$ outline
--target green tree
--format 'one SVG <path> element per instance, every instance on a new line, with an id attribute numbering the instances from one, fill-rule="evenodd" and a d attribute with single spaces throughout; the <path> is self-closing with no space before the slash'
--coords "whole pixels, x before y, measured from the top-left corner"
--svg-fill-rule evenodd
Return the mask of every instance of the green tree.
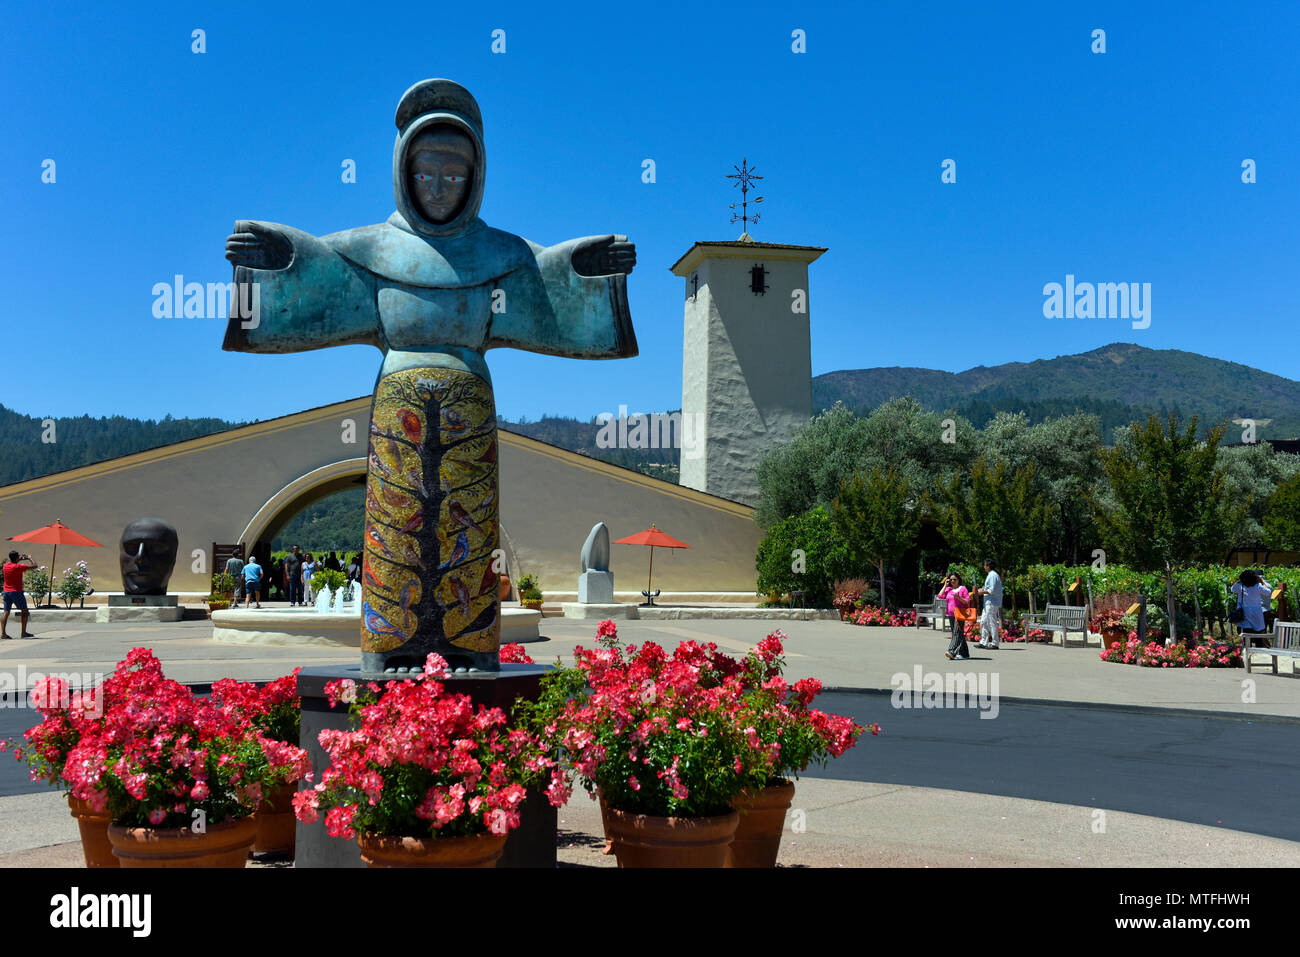
<path id="1" fill-rule="evenodd" d="M 1197 439 L 1198 418 L 1194 415 L 1185 428 L 1177 412 L 1170 412 L 1165 423 L 1153 414 L 1144 426 L 1133 423 L 1113 448 L 1102 451 L 1102 461 L 1116 504 L 1114 509 L 1099 513 L 1103 541 L 1122 559 L 1163 577 L 1171 641 L 1177 640 L 1174 574 L 1196 561 L 1220 558 L 1233 544 L 1228 536 L 1246 508 L 1232 499 L 1226 468 L 1218 463 L 1218 446 L 1223 434 L 1223 426 L 1212 429 L 1204 442 Z"/>
<path id="2" fill-rule="evenodd" d="M 879 575 L 881 608 L 886 607 L 885 564 L 896 564 L 916 541 L 920 520 L 918 503 L 910 491 L 910 483 L 896 470 L 876 467 L 866 476 L 859 474 L 841 485 L 839 494 L 832 504 L 832 523 L 844 546 L 848 560 L 854 566 L 862 567 L 869 564 L 875 567 Z"/>
<path id="3" fill-rule="evenodd" d="M 994 463 L 982 456 L 971 465 L 968 481 L 957 475 L 941 490 L 939 510 L 940 528 L 952 549 L 964 561 L 978 565 L 985 558 L 993 558 L 1005 574 L 1018 572 L 1041 559 L 1048 531 L 1049 507 L 1045 496 L 1035 488 L 1035 467 L 1031 462 L 1014 469 L 1002 459 Z"/>
<path id="4" fill-rule="evenodd" d="M 843 543 L 836 536 L 830 517 L 822 507 L 815 507 L 805 513 L 782 520 L 773 525 L 759 545 L 756 556 L 757 590 L 759 594 L 780 593 L 805 589 L 807 604 L 817 607 L 830 607 L 834 580 L 853 574 Z"/>
<path id="5" fill-rule="evenodd" d="M 1300 551 L 1300 474 L 1295 474 L 1278 485 L 1268 500 L 1263 517 L 1263 543 L 1271 549 Z"/>

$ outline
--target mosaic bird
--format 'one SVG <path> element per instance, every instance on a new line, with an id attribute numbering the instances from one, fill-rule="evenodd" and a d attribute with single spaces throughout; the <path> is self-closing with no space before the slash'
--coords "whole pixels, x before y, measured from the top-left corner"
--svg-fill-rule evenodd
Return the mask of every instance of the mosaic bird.
<path id="1" fill-rule="evenodd" d="M 409 563 L 416 565 L 422 570 L 426 569 L 426 564 L 423 559 L 418 550 L 406 542 L 401 545 L 401 555 Z"/>
<path id="2" fill-rule="evenodd" d="M 475 460 L 487 463 L 493 463 L 497 461 L 497 445 L 495 441 L 490 443 L 486 450 Z"/>
<path id="3" fill-rule="evenodd" d="M 483 529 L 473 518 L 459 502 L 453 500 L 448 502 L 448 511 L 453 521 L 462 526 L 483 533 Z"/>
<path id="4" fill-rule="evenodd" d="M 453 409 L 445 409 L 443 412 L 443 422 L 442 426 L 443 430 L 451 432 L 464 432 L 470 428 L 470 423 L 464 420 L 462 416 Z"/>
<path id="5" fill-rule="evenodd" d="M 480 508 L 485 508 L 492 504 L 496 499 L 497 493 L 495 488 L 491 488 L 485 495 L 479 505 Z"/>
<path id="6" fill-rule="evenodd" d="M 420 444 L 422 432 L 422 428 L 419 416 L 407 409 L 401 409 L 398 413 L 402 428 L 409 441 L 416 445 Z"/>
<path id="7" fill-rule="evenodd" d="M 449 578 L 449 584 L 456 596 L 460 606 L 460 610 L 463 615 L 468 616 L 470 608 L 470 595 L 467 586 L 463 583 L 459 577 L 453 576 Z"/>
<path id="8" fill-rule="evenodd" d="M 396 635 L 404 639 L 409 637 L 397 627 L 373 609 L 368 602 L 363 602 L 364 619 L 367 628 L 371 633 L 378 634 Z"/>
<path id="9" fill-rule="evenodd" d="M 398 603 L 402 609 L 405 615 L 409 615 L 412 601 L 415 589 L 418 583 L 416 580 L 409 580 L 403 585 L 398 597 Z"/>
<path id="10" fill-rule="evenodd" d="M 493 570 L 490 563 L 485 571 L 478 590 L 478 598 L 492 590 L 491 589 L 499 587 L 500 578 L 498 573 Z"/>
<path id="11" fill-rule="evenodd" d="M 402 492 L 387 485 L 381 485 L 381 493 L 384 499 L 389 505 L 399 508 L 408 508 L 413 507 L 417 504 L 414 499 Z"/>
<path id="12" fill-rule="evenodd" d="M 367 488 L 366 495 L 366 502 L 367 510 L 373 514 L 381 516 L 387 519 L 391 518 L 389 512 L 381 506 L 374 495 L 373 488 Z"/>
<path id="13" fill-rule="evenodd" d="M 422 480 L 418 466 L 413 466 L 404 474 L 406 478 L 415 489 L 423 496 L 428 497 L 429 494 Z"/>
<path id="14" fill-rule="evenodd" d="M 388 590 L 388 586 L 380 582 L 371 571 L 367 560 L 363 573 L 364 583 L 369 586 L 384 591 Z"/>
<path id="15" fill-rule="evenodd" d="M 440 566 L 440 570 L 445 569 L 464 559 L 468 556 L 469 549 L 467 535 L 463 530 L 457 537 L 455 543 L 451 556 L 446 563 Z"/>
<path id="16" fill-rule="evenodd" d="M 372 450 L 368 457 L 368 464 L 372 471 L 376 471 L 391 478 L 397 478 L 393 470 L 380 460 L 376 452 Z"/>
<path id="17" fill-rule="evenodd" d="M 416 511 L 401 529 L 399 533 L 404 534 L 412 532 L 421 527 L 423 522 L 423 514 L 422 509 Z"/>
<path id="18" fill-rule="evenodd" d="M 365 533 L 366 540 L 382 554 L 393 561 L 398 558 L 379 537 L 373 525 L 367 525 Z"/>

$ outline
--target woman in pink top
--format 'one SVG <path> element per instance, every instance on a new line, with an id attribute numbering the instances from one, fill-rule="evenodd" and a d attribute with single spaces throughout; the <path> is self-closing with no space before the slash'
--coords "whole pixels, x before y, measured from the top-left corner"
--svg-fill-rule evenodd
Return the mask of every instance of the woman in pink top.
<path id="1" fill-rule="evenodd" d="M 966 609 L 969 604 L 969 592 L 962 582 L 960 575 L 952 572 L 937 597 L 946 600 L 948 616 L 952 619 L 952 637 L 946 657 L 951 660 L 968 660 L 969 653 L 965 635 L 965 622 L 958 619 L 956 613 L 958 609 Z"/>

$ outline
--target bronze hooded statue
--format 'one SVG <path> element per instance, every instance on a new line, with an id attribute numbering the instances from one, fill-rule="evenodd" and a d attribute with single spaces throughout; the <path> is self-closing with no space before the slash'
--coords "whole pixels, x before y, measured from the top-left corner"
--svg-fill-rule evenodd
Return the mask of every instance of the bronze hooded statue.
<path id="1" fill-rule="evenodd" d="M 235 297 L 223 347 L 232 351 L 286 353 L 347 344 L 371 344 L 385 351 L 373 402 L 369 438 L 363 576 L 362 666 L 367 674 L 420 668 L 429 652 L 438 652 L 455 668 L 497 669 L 499 645 L 497 451 L 494 401 L 484 351 L 501 346 L 577 358 L 621 358 L 638 354 L 626 294 L 626 276 L 635 266 L 635 247 L 620 235 L 591 236 L 544 247 L 485 224 L 478 216 L 485 184 L 485 155 L 481 114 L 470 92 L 448 79 L 429 79 L 407 89 L 397 108 L 393 171 L 396 210 L 386 222 L 317 237 L 284 225 L 240 220 L 225 245 L 240 295 Z"/>

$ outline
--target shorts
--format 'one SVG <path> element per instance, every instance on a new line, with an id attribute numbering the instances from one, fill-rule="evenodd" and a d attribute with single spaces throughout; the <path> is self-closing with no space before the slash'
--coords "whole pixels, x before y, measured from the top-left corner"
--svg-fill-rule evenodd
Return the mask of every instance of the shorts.
<path id="1" fill-rule="evenodd" d="M 9 612 L 14 606 L 25 612 L 29 611 L 24 592 L 9 592 L 7 591 L 3 593 L 3 612 Z"/>
<path id="2" fill-rule="evenodd" d="M 260 583 L 258 582 L 246 581 L 245 588 L 248 598 L 252 600 L 259 600 L 260 588 Z"/>

